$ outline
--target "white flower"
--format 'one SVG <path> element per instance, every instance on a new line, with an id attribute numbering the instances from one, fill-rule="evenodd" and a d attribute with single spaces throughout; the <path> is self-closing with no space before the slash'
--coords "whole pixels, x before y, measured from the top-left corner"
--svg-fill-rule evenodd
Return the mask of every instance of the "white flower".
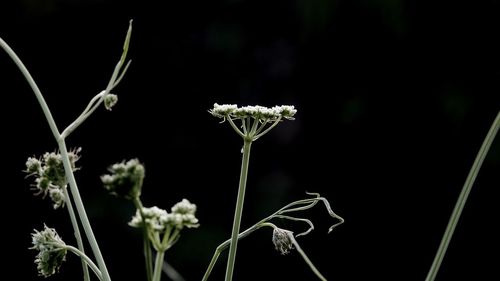
<path id="1" fill-rule="evenodd" d="M 49 228 L 44 224 L 44 230 L 40 231 L 34 230 L 34 233 L 32 233 L 32 242 L 33 246 L 29 249 L 33 249 L 39 251 L 36 257 L 35 262 L 40 275 L 46 277 L 50 276 L 56 273 L 59 269 L 65 259 L 67 251 L 65 247 L 66 245 L 61 238 L 53 228 Z"/>
<path id="2" fill-rule="evenodd" d="M 213 109 L 208 111 L 212 114 L 212 115 L 218 117 L 223 118 L 237 109 L 237 105 L 235 104 L 226 104 L 220 105 L 216 103 L 215 103 Z"/>
<path id="3" fill-rule="evenodd" d="M 270 122 L 275 121 L 281 118 L 292 120 L 297 111 L 293 106 L 287 105 L 275 106 L 271 108 L 266 107 L 258 105 L 252 106 L 247 106 L 239 107 L 234 104 L 226 104 L 220 105 L 215 102 L 214 108 L 208 111 L 214 116 L 225 119 L 226 118 L 239 119 L 250 118 L 257 119 L 263 122 Z"/>

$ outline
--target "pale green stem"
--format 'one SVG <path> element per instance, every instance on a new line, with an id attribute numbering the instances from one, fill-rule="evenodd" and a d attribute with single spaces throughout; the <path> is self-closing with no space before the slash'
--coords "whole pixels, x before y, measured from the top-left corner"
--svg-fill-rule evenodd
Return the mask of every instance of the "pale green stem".
<path id="1" fill-rule="evenodd" d="M 237 133 L 239 135 L 244 138 L 245 138 L 245 136 L 241 131 L 235 124 L 233 120 L 232 120 L 230 116 L 226 116 L 226 118 L 231 126 Z"/>
<path id="2" fill-rule="evenodd" d="M 0 45 L 6 52 L 11 58 L 18 67 L 24 76 L 28 83 L 32 89 L 40 105 L 49 125 L 51 131 L 55 139 L 59 139 L 60 135 L 56 124 L 53 118 L 50 110 L 41 92 L 36 83 L 27 69 L 20 59 L 4 40 L 0 37 Z"/>
<path id="3" fill-rule="evenodd" d="M 244 201 L 247 179 L 249 162 L 250 152 L 252 140 L 246 137 L 244 138 L 243 153 L 238 193 L 235 212 L 232 230 L 228 261 L 226 270 L 225 281 L 231 281 L 233 276 L 235 261 L 237 247 L 238 237 L 240 226 Z"/>
<path id="4" fill-rule="evenodd" d="M 228 239 L 217 247 L 213 257 L 203 277 L 202 281 L 206 281 L 210 275 L 220 255 L 231 243 L 231 239 Z M 238 235 L 238 240 L 245 238 L 247 236 L 256 230 L 264 226 L 269 226 L 268 223 L 264 223 L 263 220 L 249 228 Z"/>
<path id="5" fill-rule="evenodd" d="M 25 78 L 32 89 L 39 103 L 49 125 L 51 131 L 54 137 L 58 143 L 61 138 L 60 134 L 54 119 L 48 106 L 39 88 L 31 75 L 26 67 L 20 59 L 5 41 L 0 37 L 0 45 L 6 52 L 14 62 L 20 70 Z M 67 191 L 65 187 L 64 189 L 65 195 L 67 199 L 68 210 L 70 214 L 70 217 L 74 231 L 78 246 L 82 252 L 84 251 L 83 242 L 79 230 L 78 224 L 71 204 L 71 200 Z M 88 280 L 89 276 L 87 267 L 82 263 L 82 269 L 84 273 L 84 280 Z"/>
<path id="6" fill-rule="evenodd" d="M 163 264 L 164 260 L 165 251 L 162 250 L 157 252 L 155 260 L 155 265 L 153 277 L 153 281 L 160 281 L 161 277 Z"/>
<path id="7" fill-rule="evenodd" d="M 78 256 L 89 266 L 99 279 L 99 280 L 103 281 L 103 279 L 101 271 L 99 269 L 87 255 L 78 249 L 72 246 L 66 245 L 62 247 L 62 248 L 66 249 L 72 252 Z"/>
<path id="8" fill-rule="evenodd" d="M 317 277 L 323 281 L 327 281 L 327 280 L 319 271 L 310 260 L 303 250 L 302 250 L 300 246 L 297 242 L 292 233 L 287 231 L 286 233 L 289 238 L 292 242 L 296 249 L 301 255 L 304 260 L 308 265 Z"/>
<path id="9" fill-rule="evenodd" d="M 71 164 L 68 156 L 68 152 L 63 138 L 58 140 L 59 149 L 61 154 L 65 172 L 75 204 L 77 210 L 84 230 L 95 257 L 98 265 L 102 273 L 103 277 L 103 281 L 109 281 L 111 280 L 105 263 L 92 229 L 88 218 L 82 201 L 79 192 L 76 181 L 74 175 L 72 171 Z"/>
<path id="10" fill-rule="evenodd" d="M 257 134 L 253 139 L 254 141 L 266 134 L 268 132 L 276 126 L 281 120 L 281 115 L 276 121 L 265 130 L 261 133 Z"/>
<path id="11" fill-rule="evenodd" d="M 148 234 L 147 227 L 146 227 L 144 219 L 143 206 L 139 198 L 138 199 L 137 197 L 133 199 L 133 202 L 136 208 L 139 212 L 141 216 L 141 220 L 143 225 L 142 227 L 143 231 L 143 244 L 145 260 L 145 263 L 147 278 L 148 281 L 152 281 L 153 267 L 152 262 L 152 258 L 151 243 L 149 239 Z"/>
<path id="12" fill-rule="evenodd" d="M 62 188 L 65 198 L 65 202 L 70 218 L 73 228 L 75 237 L 77 241 L 78 249 L 83 253 L 85 253 L 84 248 L 83 242 L 79 228 L 78 223 L 69 194 L 66 187 Z M 84 281 L 90 281 L 90 275 L 88 269 L 87 264 L 82 258 L 81 263 L 82 261 L 82 267 L 84 279 Z"/>
<path id="13" fill-rule="evenodd" d="M 438 272 L 458 222 L 472 187 L 480 169 L 494 139 L 500 127 L 500 111 L 494 121 L 477 155 L 470 171 L 467 177 L 461 192 L 454 208 L 446 229 L 430 269 L 425 280 L 428 281 L 434 281 Z"/>

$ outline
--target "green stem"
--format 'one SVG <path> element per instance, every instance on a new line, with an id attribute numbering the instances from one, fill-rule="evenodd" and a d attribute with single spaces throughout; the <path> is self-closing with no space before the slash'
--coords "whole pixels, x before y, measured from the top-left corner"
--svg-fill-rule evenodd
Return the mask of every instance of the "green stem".
<path id="1" fill-rule="evenodd" d="M 292 242 L 296 249 L 300 254 L 304 260 L 308 265 L 310 268 L 319 279 L 323 281 L 327 281 L 327 280 L 319 271 L 310 260 L 303 250 L 302 250 L 300 246 L 296 240 L 291 232 L 286 232 L 289 238 Z"/>
<path id="2" fill-rule="evenodd" d="M 228 239 L 217 247 L 213 257 L 203 277 L 202 281 L 206 281 L 210 275 L 220 255 L 231 243 L 231 239 Z M 244 231 L 238 235 L 238 240 L 239 240 L 244 238 L 256 230 L 260 228 L 265 226 L 269 226 L 270 224 L 265 222 L 265 220 L 261 220 L 261 221 Z"/>
<path id="3" fill-rule="evenodd" d="M 18 67 L 24 76 L 28 83 L 32 89 L 38 101 L 47 120 L 52 133 L 55 139 L 59 139 L 60 135 L 57 127 L 53 117 L 49 108 L 41 92 L 36 83 L 29 72 L 25 66 L 19 58 L 6 42 L 0 38 L 0 45 L 6 52 L 11 58 Z"/>
<path id="4" fill-rule="evenodd" d="M 32 89 L 39 103 L 49 125 L 51 131 L 54 137 L 57 141 L 61 140 L 61 136 L 58 129 L 54 119 L 48 106 L 39 88 L 31 75 L 26 67 L 20 59 L 5 41 L 0 37 L 0 45 L 6 52 L 18 67 Z M 70 214 L 70 218 L 73 226 L 78 246 L 83 253 L 83 242 L 79 230 L 75 215 L 72 207 L 71 200 L 67 191 L 64 187 L 65 196 L 67 201 L 68 210 Z M 84 275 L 84 280 L 89 280 L 88 269 L 86 265 L 82 263 Z"/>
<path id="5" fill-rule="evenodd" d="M 494 121 L 477 155 L 460 194 L 455 206 L 440 244 L 430 269 L 425 280 L 428 281 L 434 281 L 438 272 L 458 222 L 472 187 L 487 154 L 498 131 L 500 126 L 500 111 Z"/>
<path id="6" fill-rule="evenodd" d="M 235 261 L 237 246 L 243 207 L 247 179 L 249 162 L 250 152 L 252 142 L 252 138 L 245 137 L 244 140 L 242 161 L 238 193 L 235 212 L 232 230 L 228 261 L 226 270 L 225 281 L 231 281 L 233 276 Z"/>
<path id="7" fill-rule="evenodd" d="M 83 253 L 85 253 L 84 248 L 82 237 L 79 228 L 78 223 L 72 204 L 69 194 L 66 187 L 63 187 L 62 189 L 65 197 L 65 201 L 66 205 L 74 231 L 75 239 L 76 237 L 78 249 Z M 81 263 L 82 261 L 82 267 L 84 279 L 84 281 L 90 281 L 90 276 L 87 264 L 82 258 Z"/>
<path id="8" fill-rule="evenodd" d="M 135 198 L 134 197 L 133 202 L 135 206 L 139 212 L 140 213 L 143 224 L 143 244 L 145 259 L 145 263 L 147 278 L 148 281 L 152 281 L 153 266 L 152 265 L 152 258 L 151 243 L 149 239 L 147 230 L 144 219 L 143 208 L 142 204 L 139 198 Z"/>
<path id="9" fill-rule="evenodd" d="M 103 276 L 103 281 L 109 281 L 111 280 L 105 263 L 101 252 L 92 229 L 83 204 L 71 166 L 70 159 L 69 161 L 68 153 L 64 139 L 59 139 L 58 143 L 66 175 L 75 204 L 81 222 L 92 250 Z"/>
<path id="10" fill-rule="evenodd" d="M 90 267 L 99 279 L 100 280 L 102 281 L 102 274 L 100 270 L 99 269 L 87 255 L 76 248 L 72 246 L 67 245 L 62 248 L 64 248 L 72 252 L 78 256 L 82 259 L 82 261 L 86 262 Z"/>
<path id="11" fill-rule="evenodd" d="M 155 261 L 155 265 L 153 277 L 153 281 L 160 281 L 162 272 L 162 268 L 164 259 L 165 251 L 158 251 L 156 255 Z"/>

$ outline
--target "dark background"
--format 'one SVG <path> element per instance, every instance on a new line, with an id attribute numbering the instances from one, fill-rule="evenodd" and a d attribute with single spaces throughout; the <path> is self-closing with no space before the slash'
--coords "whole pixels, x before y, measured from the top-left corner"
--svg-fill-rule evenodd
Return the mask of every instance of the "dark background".
<path id="1" fill-rule="evenodd" d="M 83 147 L 77 181 L 113 280 L 144 280 L 140 233 L 126 224 L 135 210 L 129 202 L 107 195 L 98 180 L 109 164 L 134 157 L 144 162 L 148 173 L 142 195 L 145 205 L 168 208 L 184 197 L 197 204 L 201 228 L 183 231 L 181 240 L 165 257 L 189 281 L 200 280 L 217 245 L 229 237 L 239 174 L 241 141 L 227 124 L 221 124 L 207 113 L 214 102 L 265 105 L 294 104 L 298 110 L 295 122 L 285 122 L 254 144 L 242 227 L 245 228 L 289 202 L 305 197 L 305 191 L 319 192 L 330 200 L 334 210 L 345 218 L 346 223 L 327 236 L 326 231 L 332 222 L 322 207 L 303 214 L 316 222 L 316 231 L 298 241 L 328 280 L 424 280 L 456 199 L 480 145 L 499 108 L 500 78 L 500 1 L 406 1 L 402 0 L 186 1 L 21 0 L 0 2 L 0 34 L 24 61 L 41 88 L 61 130 L 78 116 L 92 96 L 104 89 L 121 50 L 129 18 L 135 19 L 130 53 L 133 63 L 122 84 L 115 91 L 120 100 L 111 113 L 100 109 L 66 141 L 69 147 Z M 75 244 L 66 210 L 52 211 L 49 201 L 32 196 L 22 170 L 27 157 L 56 149 L 56 145 L 32 92 L 14 64 L 2 51 L 0 55 L 0 81 L 3 158 L 2 165 L 2 234 L 5 272 L 17 274 L 16 280 L 37 280 L 29 232 L 45 223 L 56 228 L 67 243 Z M 498 280 L 498 206 L 500 151 L 497 142 L 485 161 L 437 280 Z M 296 252 L 282 257 L 273 249 L 270 230 L 264 229 L 239 243 L 235 280 L 316 280 Z M 78 259 L 70 257 L 54 280 L 79 280 L 80 272 Z M 225 255 L 214 270 L 211 280 L 223 280 Z M 299 232 L 301 226 L 276 221 L 283 226 Z"/>

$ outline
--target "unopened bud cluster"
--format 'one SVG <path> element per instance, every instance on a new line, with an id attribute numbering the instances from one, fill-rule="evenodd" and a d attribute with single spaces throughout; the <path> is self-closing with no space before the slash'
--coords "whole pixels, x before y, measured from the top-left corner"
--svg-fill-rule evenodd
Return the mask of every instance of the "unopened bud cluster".
<path id="1" fill-rule="evenodd" d="M 153 247 L 160 252 L 164 252 L 174 245 L 180 237 L 180 232 L 184 227 L 191 228 L 199 227 L 198 220 L 195 216 L 196 209 L 196 205 L 191 204 L 188 200 L 184 199 L 172 207 L 170 213 L 155 206 L 150 208 L 144 208 L 137 210 L 131 221 L 129 223 L 130 226 L 138 228 L 144 227 L 148 237 Z"/>
<path id="2" fill-rule="evenodd" d="M 161 209 L 155 206 L 150 208 L 142 208 L 142 214 L 144 217 L 144 222 L 149 231 L 164 233 L 169 227 L 174 228 L 181 229 L 185 227 L 190 228 L 194 228 L 199 227 L 198 220 L 195 216 L 196 210 L 196 205 L 191 203 L 186 198 L 172 207 L 170 213 L 163 209 Z M 141 211 L 138 209 L 129 224 L 130 226 L 139 228 L 143 226 Z"/>
<path id="3" fill-rule="evenodd" d="M 56 209 L 64 205 L 65 199 L 63 188 L 65 188 L 67 181 L 62 158 L 61 153 L 50 152 L 52 153 L 45 153 L 41 158 L 29 157 L 26 162 L 26 168 L 25 172 L 30 176 L 35 177 L 33 188 L 35 191 L 35 195 L 42 195 L 44 199 L 47 193 L 53 202 L 53 207 Z M 81 149 L 79 148 L 68 152 L 68 157 L 72 171 L 79 170 L 76 167 L 76 163 L 80 157 L 78 154 Z"/>
<path id="4" fill-rule="evenodd" d="M 35 261 L 40 276 L 48 277 L 58 272 L 60 267 L 65 259 L 67 252 L 65 243 L 53 228 L 50 228 L 44 225 L 44 230 L 40 231 L 36 230 L 32 234 L 32 242 L 33 246 L 29 249 L 38 250 Z"/>
<path id="5" fill-rule="evenodd" d="M 137 198 L 140 196 L 144 178 L 145 176 L 145 170 L 144 166 L 140 163 L 138 159 L 133 159 L 126 162 L 117 163 L 108 168 L 109 174 L 101 176 L 101 179 L 105 188 L 113 194 L 119 196 L 129 199 Z"/>

